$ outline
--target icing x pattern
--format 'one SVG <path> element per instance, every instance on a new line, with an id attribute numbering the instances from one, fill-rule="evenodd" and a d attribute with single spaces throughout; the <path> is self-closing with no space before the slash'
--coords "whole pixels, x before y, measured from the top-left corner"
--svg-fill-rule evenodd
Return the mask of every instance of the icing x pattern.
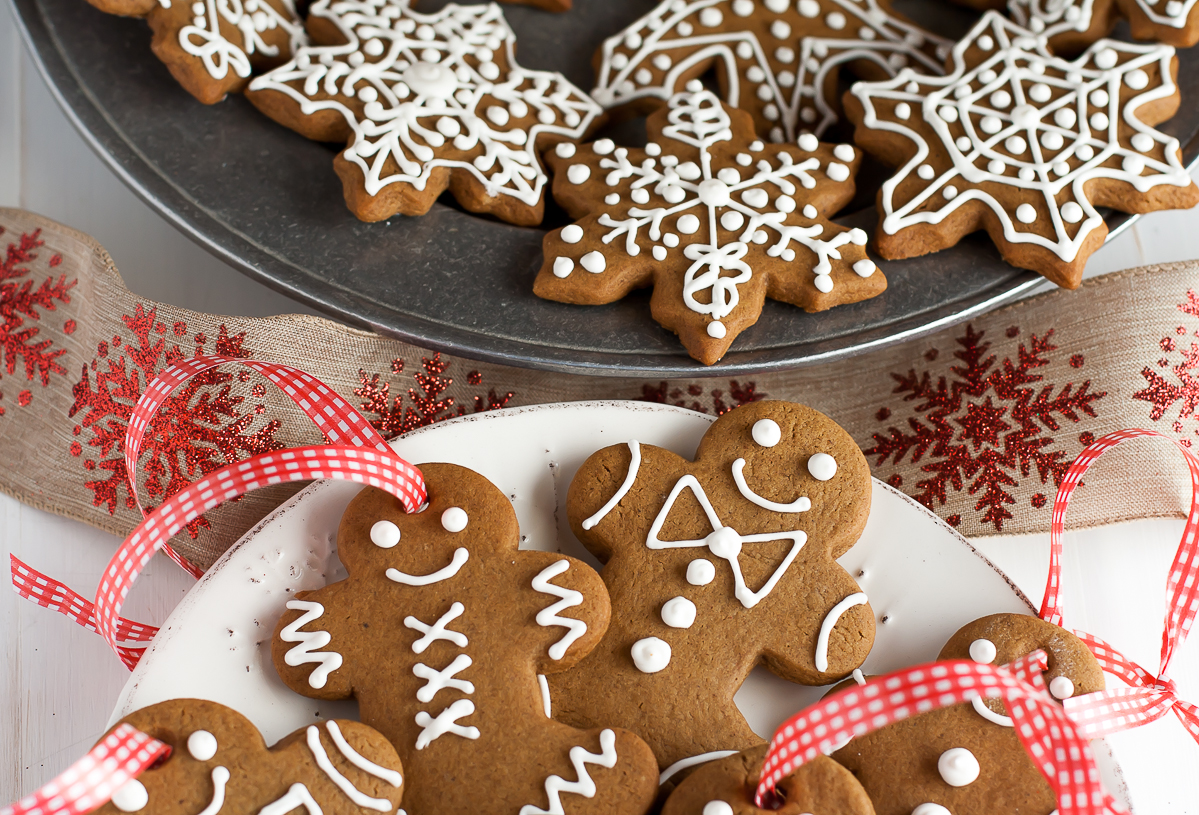
<path id="1" fill-rule="evenodd" d="M 683 82 L 712 61 L 722 64 L 727 81 L 727 103 L 751 112 L 768 126 L 759 131 L 774 143 L 794 142 L 801 132 L 822 133 L 837 120 L 836 111 L 824 94 L 832 73 L 846 63 L 869 63 L 877 74 L 892 76 L 905 65 L 937 75 L 951 44 L 887 13 L 875 0 L 668 0 L 604 43 L 598 84 L 591 95 L 607 107 L 645 98 L 666 99 L 681 88 Z"/>
<path id="2" fill-rule="evenodd" d="M 459 725 L 457 721 L 476 712 L 474 703 L 467 699 L 458 699 L 443 709 L 435 717 L 424 711 L 417 712 L 415 722 L 421 729 L 415 744 L 416 750 L 421 750 L 446 732 L 473 740 L 479 738 L 480 732 L 476 727 Z M 424 704 L 433 702 L 441 690 L 456 690 L 471 696 L 475 691 L 474 683 L 456 676 L 473 664 L 471 657 L 465 653 L 457 655 L 444 669 L 437 669 L 420 662 L 413 665 L 413 674 L 426 682 L 416 693 L 418 701 Z M 446 641 L 460 648 L 466 648 L 469 642 L 465 635 L 447 628 L 450 623 L 463 615 L 466 607 L 456 600 L 431 626 L 412 616 L 404 618 L 404 625 L 423 635 L 412 643 L 413 653 L 422 654 L 435 642 Z M 466 552 L 463 548 L 456 552 Z"/>
<path id="3" fill-rule="evenodd" d="M 191 25 L 183 26 L 179 32 L 180 47 L 186 52 L 200 59 L 208 73 L 215 79 L 224 79 L 231 68 L 238 77 L 249 77 L 251 73 L 250 54 L 258 53 L 268 57 L 278 57 L 281 49 L 265 42 L 261 35 L 268 30 L 282 29 L 287 33 L 292 54 L 308 43 L 302 22 L 296 12 L 293 0 L 277 0 L 281 10 L 267 0 L 197 0 L 190 6 L 194 16 Z M 230 42 L 220 31 L 221 22 L 237 28 L 241 35 L 241 43 Z M 164 7 L 170 7 L 170 0 L 165 0 Z"/>
<path id="4" fill-rule="evenodd" d="M 405 0 L 318 0 L 310 13 L 335 21 L 349 42 L 343 45 L 302 47 L 290 62 L 254 80 L 250 89 L 280 91 L 298 101 L 304 114 L 333 109 L 345 117 L 355 137 L 342 156 L 362 168 L 367 193 L 375 195 L 390 183 L 408 183 L 423 191 L 433 172 L 442 167 L 466 169 L 482 183 L 490 195 L 510 195 L 531 206 L 538 204 L 547 178 L 537 155 L 537 142 L 543 134 L 578 140 L 600 112 L 598 105 L 559 74 L 520 68 L 514 58 L 515 37 L 496 4 L 465 7 L 452 4 L 432 15 L 413 12 Z M 360 117 L 337 97 L 356 97 L 362 104 Z M 532 115 L 537 121 L 532 125 L 519 123 Z M 471 159 L 461 155 L 479 150 Z"/>
<path id="5" fill-rule="evenodd" d="M 851 89 L 865 107 L 864 124 L 869 128 L 901 134 L 917 145 L 916 155 L 882 186 L 883 228 L 889 235 L 914 224 L 939 222 L 967 201 L 978 200 L 987 204 L 1001 221 L 1007 242 L 1035 244 L 1056 253 L 1063 261 L 1071 262 L 1090 233 L 1104 222 L 1086 194 L 1086 182 L 1104 178 L 1125 181 L 1142 193 L 1157 185 L 1189 186 L 1191 181 L 1179 158 L 1179 141 L 1144 124 L 1133 115 L 1140 105 L 1172 95 L 1176 89 L 1170 71 L 1174 48 L 1100 40 L 1073 62 L 1052 57 L 1042 43 L 995 12 L 989 12 L 953 50 L 954 71 L 942 79 L 905 72 L 888 82 L 858 83 Z M 980 185 L 1000 183 L 1025 192 L 1025 202 L 1009 212 Z M 925 120 L 939 143 L 934 149 L 910 123 Z M 932 152 L 944 152 L 951 166 L 939 172 L 928 161 Z M 970 67 L 964 57 L 969 48 L 984 54 L 979 64 Z M 899 189 L 911 190 L 915 178 L 919 188 L 907 201 L 899 198 Z M 1140 92 L 1121 105 L 1124 88 Z"/>

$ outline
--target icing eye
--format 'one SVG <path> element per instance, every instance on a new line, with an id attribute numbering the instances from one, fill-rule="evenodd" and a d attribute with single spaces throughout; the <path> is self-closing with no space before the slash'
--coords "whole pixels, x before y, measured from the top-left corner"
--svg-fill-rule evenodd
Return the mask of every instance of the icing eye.
<path id="1" fill-rule="evenodd" d="M 218 742 L 213 734 L 204 730 L 197 730 L 190 735 L 187 742 L 187 747 L 191 756 L 198 761 L 206 761 L 213 758 L 218 748 Z"/>
<path id="2" fill-rule="evenodd" d="M 969 656 L 975 663 L 984 664 L 989 664 L 993 663 L 997 655 L 997 649 L 993 642 L 983 637 L 972 642 L 969 648 Z"/>
<path id="3" fill-rule="evenodd" d="M 129 813 L 141 811 L 148 804 L 148 793 L 143 784 L 136 779 L 131 779 L 113 794 L 111 800 L 114 805 L 123 812 Z"/>
<path id="4" fill-rule="evenodd" d="M 372 542 L 377 546 L 381 548 L 391 548 L 397 545 L 401 537 L 401 532 L 397 525 L 390 521 L 383 520 L 375 523 L 370 530 L 370 537 Z"/>
<path id="5" fill-rule="evenodd" d="M 734 815 L 734 811 L 730 804 L 724 801 L 718 800 L 714 800 L 707 803 L 702 810 L 702 815 Z"/>
<path id="6" fill-rule="evenodd" d="M 754 424 L 751 431 L 752 439 L 760 446 L 769 448 L 777 445 L 781 439 L 781 430 L 778 424 L 774 421 L 770 419 L 761 419 Z"/>
<path id="7" fill-rule="evenodd" d="M 468 523 L 468 515 L 461 507 L 451 507 L 444 512 L 441 517 L 441 524 L 445 530 L 454 533 L 460 532 L 465 529 Z"/>
<path id="8" fill-rule="evenodd" d="M 837 471 L 837 464 L 835 460 L 832 456 L 825 453 L 816 453 L 809 458 L 807 464 L 807 468 L 810 474 L 819 481 L 827 481 L 833 478 Z"/>
<path id="9" fill-rule="evenodd" d="M 1049 684 L 1049 692 L 1056 698 L 1060 700 L 1068 699 L 1074 695 L 1075 686 L 1072 680 L 1065 676 L 1059 676 L 1052 679 Z"/>
<path id="10" fill-rule="evenodd" d="M 938 760 L 938 770 L 945 783 L 954 787 L 962 787 L 971 784 L 980 776 L 980 766 L 976 757 L 966 748 L 956 747 L 942 753 Z"/>
<path id="11" fill-rule="evenodd" d="M 686 578 L 688 583 L 695 586 L 704 586 L 710 584 L 713 580 L 715 576 L 715 568 L 711 562 L 702 558 L 697 558 L 688 565 L 686 573 Z"/>

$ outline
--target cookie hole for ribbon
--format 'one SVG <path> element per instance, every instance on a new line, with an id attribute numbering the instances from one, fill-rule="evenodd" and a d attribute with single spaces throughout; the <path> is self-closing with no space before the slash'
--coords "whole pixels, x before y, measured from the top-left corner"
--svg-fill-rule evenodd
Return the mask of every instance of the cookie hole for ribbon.
<path id="1" fill-rule="evenodd" d="M 779 789 L 771 789 L 764 794 L 759 809 L 767 811 L 776 811 L 782 808 L 786 802 L 786 797 Z"/>
<path id="2" fill-rule="evenodd" d="M 152 771 L 160 768 L 169 760 L 173 753 L 173 748 L 168 744 L 165 752 L 146 768 L 146 772 Z"/>

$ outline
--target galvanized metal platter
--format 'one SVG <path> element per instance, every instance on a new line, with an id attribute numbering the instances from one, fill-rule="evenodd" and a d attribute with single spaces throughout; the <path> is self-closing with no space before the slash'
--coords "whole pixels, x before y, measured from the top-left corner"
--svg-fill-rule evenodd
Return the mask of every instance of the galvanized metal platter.
<path id="1" fill-rule="evenodd" d="M 27 43 L 52 91 L 78 130 L 127 185 L 178 228 L 231 266 L 338 319 L 424 346 L 472 358 L 545 370 L 615 376 L 726 376 L 792 368 L 845 357 L 938 330 L 980 314 L 1042 285 L 1040 277 L 1006 265 L 984 235 L 972 236 L 953 249 L 921 258 L 884 264 L 890 287 L 880 298 L 814 315 L 768 300 L 758 324 L 743 333 L 721 364 L 707 368 L 689 358 L 675 337 L 650 319 L 648 291 L 604 307 L 579 307 L 543 301 L 532 294 L 532 282 L 541 263 L 542 229 L 516 227 L 461 211 L 447 195 L 425 216 L 365 225 L 348 213 L 332 163 L 335 147 L 311 142 L 260 115 L 237 94 L 214 106 L 201 105 L 179 87 L 150 50 L 150 29 L 142 22 L 103 14 L 80 0 L 11 0 Z M 575 0 L 575 10 L 559 16 L 524 6 L 504 6 L 518 39 L 518 59 L 528 67 L 561 71 L 583 89 L 592 86 L 591 55 L 603 39 L 651 8 L 654 0 Z M 1199 48 L 1179 51 L 1182 111 L 1159 129 L 1180 139 L 1189 166 L 1199 155 Z M 957 37 L 970 25 L 970 13 L 939 0 L 907 0 L 898 9 L 943 34 Z M 840 221 L 873 230 L 873 187 L 861 178 L 858 202 Z M 1114 235 L 1132 220 L 1115 212 L 1107 219 Z M 545 227 L 560 227 L 566 218 L 550 205 Z M 445 0 L 423 0 L 421 10 L 441 8 Z M 634 123 L 625 126 L 626 144 L 637 137 Z"/>

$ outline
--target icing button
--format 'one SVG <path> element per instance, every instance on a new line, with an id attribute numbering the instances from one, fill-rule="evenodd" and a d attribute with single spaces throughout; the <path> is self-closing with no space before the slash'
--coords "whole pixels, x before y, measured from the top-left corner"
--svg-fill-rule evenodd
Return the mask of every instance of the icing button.
<path id="1" fill-rule="evenodd" d="M 732 559 L 738 556 L 742 548 L 742 538 L 733 528 L 725 526 L 715 530 L 705 538 L 705 543 L 713 554 L 721 558 Z"/>
<path id="2" fill-rule="evenodd" d="M 190 755 L 198 761 L 206 761 L 214 757 L 218 748 L 218 742 L 213 734 L 204 730 L 196 730 L 188 737 L 187 746 Z"/>
<path id="3" fill-rule="evenodd" d="M 966 748 L 956 747 L 942 753 L 938 760 L 938 771 L 946 784 L 955 787 L 962 787 L 971 784 L 980 776 L 980 766 L 976 757 Z"/>
<path id="4" fill-rule="evenodd" d="M 706 332 L 709 336 L 715 339 L 721 339 L 725 337 L 727 333 L 727 330 L 723 323 L 717 320 L 711 322 L 707 325 Z"/>
<path id="5" fill-rule="evenodd" d="M 981 638 L 973 641 L 969 647 L 969 656 L 975 663 L 984 664 L 989 664 L 993 663 L 997 655 L 997 649 L 993 642 L 985 638 Z"/>
<path id="6" fill-rule="evenodd" d="M 702 811 L 702 815 L 734 815 L 734 811 L 730 804 L 724 801 L 718 800 L 714 800 L 706 803 Z"/>
<path id="7" fill-rule="evenodd" d="M 690 562 L 687 568 L 686 575 L 687 582 L 695 586 L 704 586 L 709 584 L 714 580 L 715 574 L 715 568 L 711 562 L 702 558 L 698 558 Z"/>
<path id="8" fill-rule="evenodd" d="M 148 793 L 143 784 L 136 779 L 131 779 L 113 794 L 111 800 L 114 805 L 123 812 L 129 813 L 141 811 L 148 803 Z"/>
<path id="9" fill-rule="evenodd" d="M 668 666 L 671 656 L 671 650 L 669 644 L 657 637 L 648 637 L 638 641 L 632 646 L 631 653 L 635 665 L 642 673 L 657 673 Z"/>
<path id="10" fill-rule="evenodd" d="M 401 79 L 415 94 L 446 100 L 450 99 L 458 86 L 458 79 L 452 70 L 447 66 L 423 61 L 418 61 L 403 72 Z"/>
<path id="11" fill-rule="evenodd" d="M 924 803 L 919 805 L 912 811 L 911 815 L 953 815 L 946 807 L 939 804 L 933 803 Z"/>
<path id="12" fill-rule="evenodd" d="M 676 596 L 664 604 L 661 610 L 661 618 L 665 624 L 673 628 L 688 629 L 694 624 L 696 617 L 696 607 L 694 603 L 686 598 L 680 596 Z"/>
<path id="13" fill-rule="evenodd" d="M 468 515 L 461 507 L 452 507 L 443 512 L 441 519 L 441 524 L 445 530 L 454 533 L 460 532 L 465 529 L 468 523 Z"/>

